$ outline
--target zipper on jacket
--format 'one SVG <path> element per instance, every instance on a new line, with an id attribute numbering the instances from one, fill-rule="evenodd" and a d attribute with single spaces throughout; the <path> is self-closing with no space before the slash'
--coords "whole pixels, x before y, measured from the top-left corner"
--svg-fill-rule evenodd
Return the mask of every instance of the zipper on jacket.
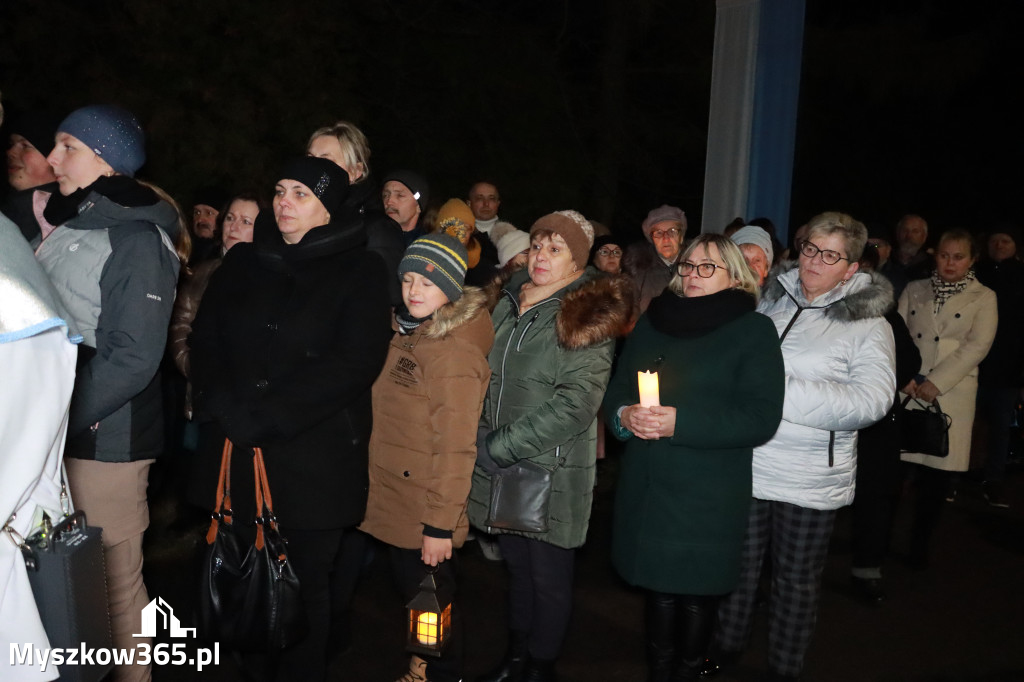
<path id="1" fill-rule="evenodd" d="M 519 323 L 520 319 L 518 315 L 513 327 L 509 335 L 503 354 L 501 364 L 501 379 L 499 387 L 499 392 L 492 418 L 492 429 L 498 428 L 497 427 L 503 393 L 505 372 L 505 366 L 507 357 L 514 335 Z"/>
<path id="2" fill-rule="evenodd" d="M 529 329 L 532 325 L 539 317 L 540 311 L 537 311 L 527 324 L 518 341 L 516 347 L 516 351 L 519 352 L 521 348 L 521 344 L 525 336 Z"/>
<path id="3" fill-rule="evenodd" d="M 828 451 L 829 459 L 829 467 L 834 467 L 834 455 L 835 435 L 835 431 L 830 431 L 829 447 Z"/>
<path id="4" fill-rule="evenodd" d="M 805 308 L 798 306 L 796 312 L 788 323 L 784 330 L 780 336 L 780 343 L 785 340 L 786 337 L 798 318 L 801 314 Z"/>

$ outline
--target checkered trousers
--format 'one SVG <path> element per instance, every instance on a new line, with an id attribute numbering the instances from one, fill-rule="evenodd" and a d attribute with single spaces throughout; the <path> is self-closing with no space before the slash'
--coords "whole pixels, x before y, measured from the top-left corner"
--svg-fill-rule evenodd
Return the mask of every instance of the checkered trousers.
<path id="1" fill-rule="evenodd" d="M 769 633 L 769 668 L 775 673 L 794 677 L 800 674 L 816 621 L 822 574 L 836 514 L 835 510 L 816 510 L 782 502 L 755 499 L 752 503 L 744 545 L 740 580 L 736 590 L 721 601 L 715 641 L 717 650 L 735 652 L 745 649 L 751 631 L 759 579 L 765 553 L 770 552 L 772 577 L 771 582 Z"/>

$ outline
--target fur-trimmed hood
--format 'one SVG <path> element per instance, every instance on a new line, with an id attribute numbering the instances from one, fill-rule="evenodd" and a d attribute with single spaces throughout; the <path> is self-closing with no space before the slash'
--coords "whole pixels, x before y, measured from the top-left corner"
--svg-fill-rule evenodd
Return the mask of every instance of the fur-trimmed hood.
<path id="1" fill-rule="evenodd" d="M 549 298 L 560 300 L 560 306 L 556 319 L 556 328 L 559 344 L 569 350 L 580 350 L 626 334 L 629 328 L 634 302 L 633 282 L 627 276 L 604 274 L 592 267 L 588 267 L 580 278 L 554 294 Z M 528 272 L 523 268 L 493 282 L 488 288 L 488 305 L 491 312 L 502 296 L 508 297 L 518 311 L 519 292 L 524 283 L 529 280 Z"/>
<path id="2" fill-rule="evenodd" d="M 762 300 L 769 304 L 774 303 L 783 296 L 789 296 L 801 308 L 824 309 L 827 317 L 844 322 L 883 317 L 895 304 L 892 285 L 887 278 L 877 272 L 857 272 L 846 283 L 835 288 L 817 299 L 813 305 L 806 301 L 800 288 L 798 262 L 790 261 L 774 267 L 762 290 Z"/>
<path id="3" fill-rule="evenodd" d="M 482 311 L 486 312 L 487 295 L 484 290 L 478 287 L 466 286 L 459 300 L 445 304 L 434 313 L 431 324 L 425 326 L 424 336 L 433 339 L 443 338 L 457 329 L 468 324 L 472 319 Z"/>

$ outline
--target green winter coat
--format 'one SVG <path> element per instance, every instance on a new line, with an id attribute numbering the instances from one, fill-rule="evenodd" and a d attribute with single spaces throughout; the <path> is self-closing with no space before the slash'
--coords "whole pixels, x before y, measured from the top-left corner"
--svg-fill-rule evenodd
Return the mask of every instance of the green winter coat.
<path id="1" fill-rule="evenodd" d="M 630 316 L 632 290 L 625 278 L 601 276 L 591 267 L 575 282 L 519 315 L 519 291 L 528 278 L 526 270 L 517 271 L 501 290 L 492 315 L 496 339 L 488 359 L 492 372 L 480 425 L 490 432 L 486 441 L 492 459 L 500 466 L 508 466 L 523 458 L 554 469 L 548 531 L 544 533 L 515 533 L 568 549 L 584 544 L 590 516 L 596 452 L 596 418 L 610 374 L 615 336 L 621 334 Z M 471 524 L 485 529 L 491 484 L 489 474 L 478 461 L 474 471 L 468 511 Z"/>
<path id="2" fill-rule="evenodd" d="M 747 526 L 751 492 L 752 448 L 771 439 L 781 421 L 784 390 L 784 367 L 777 334 L 771 319 L 754 312 L 745 313 L 698 338 L 683 338 L 658 331 L 651 323 L 650 312 L 642 317 L 626 343 L 605 401 L 607 423 L 628 440 L 619 475 L 613 522 L 613 563 L 627 582 L 663 593 L 715 595 L 731 592 L 738 581 L 742 545 Z M 646 441 L 619 427 L 618 409 L 638 403 L 637 371 L 658 370 L 661 404 L 678 410 L 673 437 Z"/>

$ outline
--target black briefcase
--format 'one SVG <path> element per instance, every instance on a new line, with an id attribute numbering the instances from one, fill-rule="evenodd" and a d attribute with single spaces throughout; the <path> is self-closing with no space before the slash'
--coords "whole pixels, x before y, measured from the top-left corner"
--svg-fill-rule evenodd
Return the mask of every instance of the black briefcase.
<path id="1" fill-rule="evenodd" d="M 71 649 L 111 649 L 113 645 L 110 627 L 103 552 L 100 527 L 87 527 L 84 511 L 77 511 L 52 528 L 32 535 L 23 546 L 29 579 L 44 628 L 52 648 Z M 58 665 L 61 682 L 99 682 L 113 667 L 113 663 L 102 665 Z"/>

